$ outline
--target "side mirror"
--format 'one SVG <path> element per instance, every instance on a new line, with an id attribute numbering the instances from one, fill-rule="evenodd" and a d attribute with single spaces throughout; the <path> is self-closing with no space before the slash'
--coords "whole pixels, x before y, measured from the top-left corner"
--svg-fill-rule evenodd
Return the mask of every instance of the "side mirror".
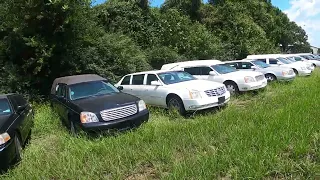
<path id="1" fill-rule="evenodd" d="M 212 71 L 211 72 L 210 70 L 209 75 L 214 76 L 216 76 L 216 73 Z"/>
<path id="2" fill-rule="evenodd" d="M 119 86 L 116 88 L 120 91 L 122 91 L 124 89 L 123 86 Z"/>
<path id="3" fill-rule="evenodd" d="M 27 104 L 23 105 L 17 107 L 17 112 L 19 113 L 23 111 L 27 106 Z"/>
<path id="4" fill-rule="evenodd" d="M 162 84 L 158 81 L 152 81 L 151 84 L 153 86 L 161 86 Z"/>

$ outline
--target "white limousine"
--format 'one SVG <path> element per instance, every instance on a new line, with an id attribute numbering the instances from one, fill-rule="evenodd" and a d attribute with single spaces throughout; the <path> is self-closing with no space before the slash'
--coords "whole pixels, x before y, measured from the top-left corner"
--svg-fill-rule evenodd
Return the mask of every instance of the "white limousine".
<path id="1" fill-rule="evenodd" d="M 232 67 L 218 60 L 197 60 L 193 61 L 189 61 L 181 62 L 166 64 L 162 66 L 162 70 L 182 70 L 189 73 L 193 75 L 199 79 L 212 81 L 222 83 L 226 86 L 228 91 L 232 94 L 237 93 L 240 91 L 248 91 L 255 90 L 263 88 L 267 86 L 267 80 L 263 74 L 259 72 L 249 71 L 239 71 Z"/>
<path id="2" fill-rule="evenodd" d="M 184 114 L 188 111 L 195 111 L 225 105 L 230 101 L 230 94 L 227 90 L 224 84 L 197 79 L 188 73 L 183 71 L 158 71 L 151 71 L 129 74 L 125 76 L 115 85 L 121 91 L 138 97 L 145 101 L 149 105 L 167 108 L 174 108 L 178 110 L 180 114 Z"/>

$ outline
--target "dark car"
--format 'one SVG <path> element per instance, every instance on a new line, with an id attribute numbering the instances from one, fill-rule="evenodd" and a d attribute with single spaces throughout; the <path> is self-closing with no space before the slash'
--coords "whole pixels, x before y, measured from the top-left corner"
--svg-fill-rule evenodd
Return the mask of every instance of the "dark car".
<path id="1" fill-rule="evenodd" d="M 14 94 L 8 94 L 6 95 L 0 95 L 0 169 L 3 170 L 13 163 L 21 159 L 21 155 L 22 149 L 31 136 L 31 131 L 34 124 L 34 113 L 31 106 L 28 103 L 23 97 L 22 95 Z"/>
<path id="2" fill-rule="evenodd" d="M 129 128 L 138 126 L 149 119 L 149 113 L 143 100 L 131 95 L 123 93 L 115 87 L 106 79 L 94 74 L 87 74 L 83 75 L 77 75 L 58 78 L 54 80 L 51 91 L 51 106 L 58 114 L 70 130 L 72 134 L 76 134 L 79 129 L 89 133 L 113 129 L 120 130 L 124 130 Z"/>

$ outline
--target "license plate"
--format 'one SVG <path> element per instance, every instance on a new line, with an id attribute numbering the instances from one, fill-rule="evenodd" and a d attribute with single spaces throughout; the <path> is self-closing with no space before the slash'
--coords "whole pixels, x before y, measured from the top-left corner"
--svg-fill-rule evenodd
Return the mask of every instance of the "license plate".
<path id="1" fill-rule="evenodd" d="M 218 100 L 218 104 L 223 104 L 225 101 L 225 96 L 221 97 L 219 97 Z"/>

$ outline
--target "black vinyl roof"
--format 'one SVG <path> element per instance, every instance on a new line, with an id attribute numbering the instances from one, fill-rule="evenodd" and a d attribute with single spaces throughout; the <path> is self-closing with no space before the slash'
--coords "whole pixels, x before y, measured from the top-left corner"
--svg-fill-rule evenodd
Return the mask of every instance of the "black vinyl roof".
<path id="1" fill-rule="evenodd" d="M 95 81 L 108 80 L 98 75 L 94 74 L 84 74 L 82 75 L 66 76 L 64 77 L 56 78 L 53 83 L 52 86 L 51 90 L 51 94 L 55 94 L 57 84 L 62 84 L 71 85 L 86 82 Z"/>

